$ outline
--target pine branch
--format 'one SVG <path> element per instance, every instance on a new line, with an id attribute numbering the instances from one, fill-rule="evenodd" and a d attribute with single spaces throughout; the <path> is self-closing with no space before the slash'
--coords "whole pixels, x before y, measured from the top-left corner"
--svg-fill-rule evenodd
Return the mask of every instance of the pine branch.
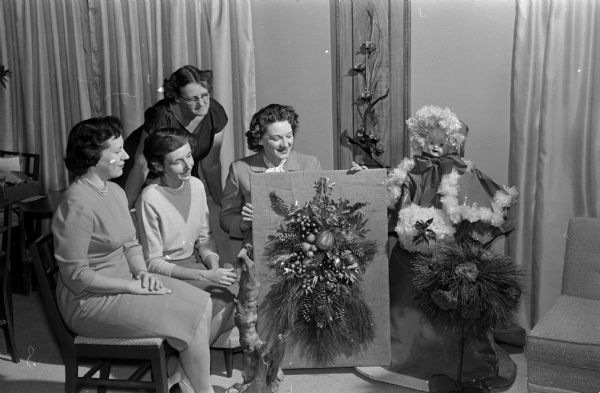
<path id="1" fill-rule="evenodd" d="M 281 197 L 277 196 L 275 192 L 273 190 L 269 195 L 269 196 L 271 203 L 271 207 L 275 213 L 279 215 L 280 216 L 285 217 L 289 215 L 290 214 L 290 210 Z"/>

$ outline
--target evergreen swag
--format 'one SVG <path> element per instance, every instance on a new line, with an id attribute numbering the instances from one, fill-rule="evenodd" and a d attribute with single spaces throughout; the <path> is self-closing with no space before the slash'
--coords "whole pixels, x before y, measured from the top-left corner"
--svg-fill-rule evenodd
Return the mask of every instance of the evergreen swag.
<path id="1" fill-rule="evenodd" d="M 368 262 L 374 257 L 377 243 L 365 239 L 367 221 L 362 210 L 367 203 L 353 203 L 345 199 L 332 200 L 331 192 L 335 184 L 324 177 L 315 180 L 316 195 L 301 208 L 297 202 L 290 207 L 272 191 L 270 195 L 272 209 L 284 219 L 276 235 L 271 235 L 265 249 L 265 256 L 274 274 L 274 282 L 263 304 L 266 337 L 273 337 L 280 333 L 291 334 L 307 356 L 323 365 L 331 364 L 339 354 L 350 356 L 374 338 L 374 328 L 371 312 L 365 301 L 359 284 Z"/>
<path id="2" fill-rule="evenodd" d="M 491 329 L 504 325 L 510 321 L 517 308 L 522 289 L 522 279 L 523 273 L 510 257 L 494 253 L 478 244 L 467 244 L 448 243 L 441 245 L 433 255 L 417 254 L 412 266 L 414 274 L 412 281 L 415 291 L 416 302 L 428 317 L 435 322 L 437 326 L 444 326 L 449 329 L 468 335 L 482 336 Z"/>

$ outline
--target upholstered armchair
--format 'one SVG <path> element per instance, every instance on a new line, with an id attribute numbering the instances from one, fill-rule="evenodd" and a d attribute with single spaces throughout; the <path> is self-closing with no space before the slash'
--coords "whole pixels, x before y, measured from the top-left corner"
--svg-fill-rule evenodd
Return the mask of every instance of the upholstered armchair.
<path id="1" fill-rule="evenodd" d="M 592 393 L 600 393 L 600 218 L 572 218 L 569 223 L 567 237 L 561 294 L 529 333 L 526 348 L 528 375 L 528 393 L 567 393 L 571 392 Z"/>

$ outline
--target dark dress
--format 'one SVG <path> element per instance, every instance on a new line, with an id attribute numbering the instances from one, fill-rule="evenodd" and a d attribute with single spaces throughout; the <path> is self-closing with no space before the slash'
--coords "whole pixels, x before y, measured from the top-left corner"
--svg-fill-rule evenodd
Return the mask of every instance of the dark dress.
<path id="1" fill-rule="evenodd" d="M 168 99 L 164 99 L 159 101 L 153 106 L 146 110 L 144 117 L 144 123 L 127 137 L 124 143 L 124 149 L 131 158 L 125 162 L 122 176 L 114 180 L 118 184 L 124 187 L 127 179 L 133 167 L 137 151 L 144 132 L 149 134 L 158 129 L 166 127 L 181 128 L 185 130 L 185 125 L 179 120 L 183 117 L 179 108 L 179 105 Z M 209 111 L 192 133 L 192 152 L 194 160 L 194 166 L 192 170 L 192 174 L 197 174 L 199 164 L 209 153 L 213 145 L 215 135 L 223 130 L 229 120 L 222 105 L 211 97 Z"/>

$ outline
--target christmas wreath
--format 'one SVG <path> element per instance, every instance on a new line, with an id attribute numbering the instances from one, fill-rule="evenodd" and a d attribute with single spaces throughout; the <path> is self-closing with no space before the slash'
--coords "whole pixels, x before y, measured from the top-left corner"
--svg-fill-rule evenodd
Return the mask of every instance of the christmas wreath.
<path id="1" fill-rule="evenodd" d="M 360 284 L 368 263 L 376 253 L 376 243 L 365 238 L 367 231 L 363 208 L 367 203 L 361 202 L 353 203 L 346 199 L 332 199 L 331 194 L 334 184 L 328 178 L 322 177 L 315 181 L 315 196 L 302 207 L 296 203 L 289 206 L 274 192 L 270 193 L 271 208 L 284 219 L 280 228 L 275 235 L 269 237 L 264 254 L 273 274 L 274 281 L 263 303 L 265 330 L 268 337 L 283 333 L 292 335 L 307 356 L 321 364 L 331 364 L 339 354 L 351 355 L 360 350 L 362 345 L 372 340 L 374 335 L 374 326 L 371 312 L 364 299 Z"/>

